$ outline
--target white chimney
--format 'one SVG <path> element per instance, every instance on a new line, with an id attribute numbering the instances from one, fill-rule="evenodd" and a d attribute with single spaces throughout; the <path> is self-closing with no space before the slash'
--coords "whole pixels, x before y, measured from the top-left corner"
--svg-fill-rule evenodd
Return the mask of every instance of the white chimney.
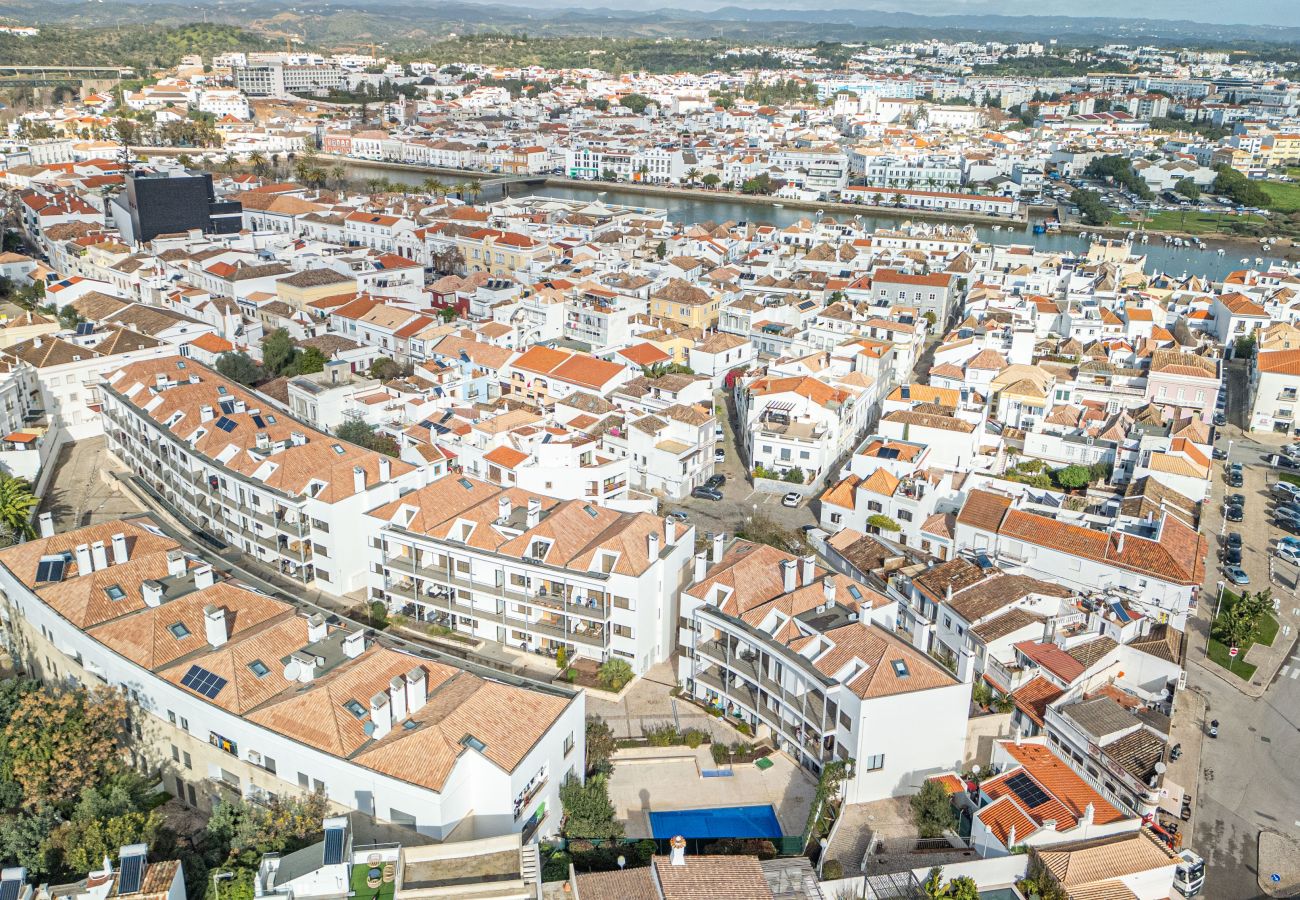
<path id="1" fill-rule="evenodd" d="M 210 604 L 204 607 L 205 633 L 208 642 L 214 649 L 220 647 L 226 643 L 228 639 L 227 613 L 225 608 Z"/>
<path id="2" fill-rule="evenodd" d="M 402 676 L 395 675 L 391 678 L 389 686 L 390 708 L 392 712 L 392 719 L 395 724 L 403 722 L 407 719 L 407 700 L 405 680 Z"/>
<path id="3" fill-rule="evenodd" d="M 827 606 L 834 605 L 836 598 L 836 586 L 832 575 L 828 575 L 823 578 L 824 602 Z"/>
<path id="4" fill-rule="evenodd" d="M 354 484 L 354 491 L 358 493 L 364 492 L 366 485 L 366 474 L 363 468 L 359 466 L 353 466 Z"/>
<path id="5" fill-rule="evenodd" d="M 147 607 L 156 607 L 161 604 L 163 595 L 163 588 L 161 583 L 155 580 L 147 580 L 142 583 L 142 597 Z"/>
<path id="6" fill-rule="evenodd" d="M 720 532 L 713 535 L 712 544 L 712 554 L 711 561 L 716 564 L 721 562 L 725 551 L 726 535 Z"/>
<path id="7" fill-rule="evenodd" d="M 1016 827 L 1014 823 L 1012 823 L 1009 828 L 1006 846 L 1009 849 L 1013 848 L 1016 844 Z"/>
<path id="8" fill-rule="evenodd" d="M 328 633 L 328 628 L 323 614 L 319 613 L 315 613 L 308 617 L 307 639 L 309 643 L 316 643 L 325 639 Z"/>
<path id="9" fill-rule="evenodd" d="M 527 515 L 527 529 L 535 528 L 540 523 L 541 505 L 541 500 L 538 498 L 530 498 L 528 502 Z"/>
<path id="10" fill-rule="evenodd" d="M 342 644 L 345 655 L 349 658 L 355 659 L 363 653 L 365 648 L 364 631 L 358 630 L 348 634 L 343 640 Z"/>
<path id="11" fill-rule="evenodd" d="M 783 592 L 788 593 L 793 592 L 797 586 L 798 564 L 796 560 L 784 560 L 781 564 L 783 583 Z"/>
<path id="12" fill-rule="evenodd" d="M 1053 819 L 1047 819 L 1042 824 L 1042 828 L 1047 831 L 1055 832 L 1057 829 L 1057 820 Z"/>
<path id="13" fill-rule="evenodd" d="M 382 691 L 375 694 L 370 701 L 370 718 L 374 728 L 371 736 L 376 740 L 382 739 L 391 731 L 392 723 L 391 710 L 388 693 Z"/>
<path id="14" fill-rule="evenodd" d="M 811 555 L 802 559 L 802 586 L 808 586 L 813 583 L 815 572 L 815 558 Z"/>
<path id="15" fill-rule="evenodd" d="M 106 548 L 106 544 L 101 540 L 97 540 L 91 546 L 91 550 L 92 560 L 95 571 L 100 571 L 108 567 L 108 562 Z"/>
<path id="16" fill-rule="evenodd" d="M 129 553 L 127 541 L 124 533 L 118 533 L 113 535 L 111 539 L 113 551 L 113 565 L 122 565 L 129 561 Z"/>
<path id="17" fill-rule="evenodd" d="M 215 584 L 215 575 L 212 565 L 205 564 L 198 567 L 194 570 L 194 582 L 196 590 L 202 590 L 211 587 Z"/>
<path id="18" fill-rule="evenodd" d="M 177 578 L 182 576 L 186 573 L 187 565 L 183 551 L 178 548 L 167 551 L 168 571 L 169 577 Z"/>
<path id="19" fill-rule="evenodd" d="M 649 534 L 647 539 L 648 549 L 648 555 L 651 562 L 655 561 L 659 558 L 660 548 L 660 537 L 657 531 Z"/>
<path id="20" fill-rule="evenodd" d="M 408 714 L 413 715 L 419 712 L 425 704 L 427 696 L 427 681 L 424 669 L 417 666 L 405 675 Z"/>
<path id="21" fill-rule="evenodd" d="M 1122 554 L 1124 550 L 1125 532 L 1119 531 L 1116 547 L 1116 554 Z"/>
<path id="22" fill-rule="evenodd" d="M 1094 823 L 1095 817 L 1095 807 L 1093 802 L 1089 802 L 1085 809 L 1082 821 L 1085 827 L 1090 826 Z"/>
<path id="23" fill-rule="evenodd" d="M 503 522 L 509 518 L 512 508 L 511 502 L 508 497 L 503 495 L 498 501 L 498 519 Z"/>
<path id="24" fill-rule="evenodd" d="M 84 543 L 75 547 L 74 552 L 79 576 L 87 575 L 93 571 L 91 553 L 89 545 Z"/>
<path id="25" fill-rule="evenodd" d="M 694 564 L 693 581 L 696 583 L 703 581 L 707 572 L 708 562 L 706 554 L 701 553 L 694 555 Z"/>
<path id="26" fill-rule="evenodd" d="M 387 483 L 391 478 L 391 460 L 385 455 L 382 454 L 378 462 L 379 478 L 380 482 Z"/>
<path id="27" fill-rule="evenodd" d="M 48 538 L 53 536 L 55 531 L 51 512 L 43 512 L 38 517 L 39 529 L 41 538 Z"/>
<path id="28" fill-rule="evenodd" d="M 200 412 L 200 418 L 201 422 L 205 423 L 213 420 L 215 415 L 213 407 L 209 405 L 202 405 Z"/>

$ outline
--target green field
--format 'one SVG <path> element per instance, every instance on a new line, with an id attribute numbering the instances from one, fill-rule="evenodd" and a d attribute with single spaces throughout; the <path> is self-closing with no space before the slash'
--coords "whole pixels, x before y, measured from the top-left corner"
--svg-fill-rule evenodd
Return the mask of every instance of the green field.
<path id="1" fill-rule="evenodd" d="M 1145 226 L 1149 231 L 1160 232 L 1178 232 L 1196 235 L 1219 233 L 1232 234 L 1229 224 L 1233 222 L 1251 222 L 1263 224 L 1268 221 L 1263 217 L 1254 215 L 1244 216 L 1223 212 L 1202 213 L 1197 211 L 1178 211 L 1166 210 L 1157 212 L 1145 217 Z M 1128 218 L 1115 218 L 1111 224 L 1117 227 L 1136 228 L 1139 224 L 1136 220 Z"/>
<path id="2" fill-rule="evenodd" d="M 1275 211 L 1287 213 L 1300 210 L 1300 183 L 1292 182 L 1265 181 L 1261 185 L 1270 198 L 1269 208 Z"/>

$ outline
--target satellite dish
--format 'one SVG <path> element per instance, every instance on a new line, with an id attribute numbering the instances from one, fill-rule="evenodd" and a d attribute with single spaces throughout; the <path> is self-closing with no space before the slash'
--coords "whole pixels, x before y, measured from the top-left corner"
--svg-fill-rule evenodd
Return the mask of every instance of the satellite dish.
<path id="1" fill-rule="evenodd" d="M 297 680 L 301 667 L 297 660 L 291 659 L 285 666 L 283 672 L 283 676 L 286 680 L 291 681 Z"/>
<path id="2" fill-rule="evenodd" d="M 1155 773 L 1163 775 L 1167 770 L 1167 765 L 1163 761 L 1159 761 L 1155 763 L 1154 767 Z"/>

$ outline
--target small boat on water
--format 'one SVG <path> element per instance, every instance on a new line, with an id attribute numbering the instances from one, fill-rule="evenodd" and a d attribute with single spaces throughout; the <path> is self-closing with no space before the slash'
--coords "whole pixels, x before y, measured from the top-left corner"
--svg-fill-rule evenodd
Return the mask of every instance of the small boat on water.
<path id="1" fill-rule="evenodd" d="M 1218 248 L 1216 252 L 1218 256 L 1222 256 L 1226 253 L 1225 252 L 1224 248 Z"/>
<path id="2" fill-rule="evenodd" d="M 772 206 L 779 209 L 784 207 L 784 204 L 777 202 L 778 203 L 773 203 Z"/>

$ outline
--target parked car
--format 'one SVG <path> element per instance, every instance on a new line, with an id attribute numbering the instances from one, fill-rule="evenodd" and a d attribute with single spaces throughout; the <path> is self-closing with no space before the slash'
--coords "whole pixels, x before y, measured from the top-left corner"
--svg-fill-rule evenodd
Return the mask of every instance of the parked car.
<path id="1" fill-rule="evenodd" d="M 1221 412 L 1219 412 L 1214 415 L 1213 422 L 1214 426 L 1219 427 L 1223 427 L 1227 425 L 1227 418 L 1225 414 Z"/>
<path id="2" fill-rule="evenodd" d="M 1244 508 L 1246 497 L 1242 494 L 1238 493 L 1234 493 L 1226 496 L 1224 503 L 1227 506 L 1243 506 Z"/>
<path id="3" fill-rule="evenodd" d="M 692 490 L 691 495 L 694 498 L 715 501 L 720 501 L 724 498 L 719 490 L 705 486 L 698 486 Z"/>
<path id="4" fill-rule="evenodd" d="M 1300 564 L 1300 549 L 1296 549 L 1287 546 L 1279 545 L 1274 550 L 1276 557 L 1292 564 Z"/>
<path id="5" fill-rule="evenodd" d="M 1274 518 L 1273 526 L 1296 535 L 1300 535 L 1300 519 L 1296 519 L 1285 517 Z"/>
<path id="6" fill-rule="evenodd" d="M 789 492 L 783 496 L 782 501 L 783 506 L 792 508 L 797 507 L 802 499 L 802 495 L 796 492 Z"/>
<path id="7" fill-rule="evenodd" d="M 1300 497 L 1300 487 L 1289 482 L 1279 481 L 1272 486 L 1273 493 L 1287 499 Z"/>
<path id="8" fill-rule="evenodd" d="M 721 426 L 715 426 L 715 442 L 720 442 L 724 441 L 725 437 L 724 431 Z"/>
<path id="9" fill-rule="evenodd" d="M 1244 486 L 1244 480 L 1242 474 L 1234 471 L 1229 473 L 1226 480 L 1227 486 L 1234 488 L 1240 488 Z"/>
<path id="10" fill-rule="evenodd" d="M 1297 459 L 1279 454 L 1275 454 L 1266 458 L 1266 463 L 1276 468 L 1292 470 L 1300 469 L 1300 459 Z"/>
<path id="11" fill-rule="evenodd" d="M 1229 549 L 1235 549 L 1239 550 L 1243 547 L 1242 535 L 1238 532 L 1234 531 L 1227 534 L 1225 540 L 1225 546 Z"/>
<path id="12" fill-rule="evenodd" d="M 1227 458 L 1227 450 L 1220 447 L 1215 447 L 1212 451 L 1212 457 L 1216 460 L 1223 460 Z"/>
<path id="13" fill-rule="evenodd" d="M 1223 560 L 1226 565 L 1239 566 L 1242 560 L 1242 550 L 1239 548 L 1229 548 L 1225 550 Z"/>
<path id="14" fill-rule="evenodd" d="M 1278 504 L 1274 510 L 1274 515 L 1278 517 L 1285 517 L 1300 520 L 1300 503 L 1292 502 Z"/>
<path id="15" fill-rule="evenodd" d="M 1300 458 L 1300 443 L 1294 443 L 1281 448 L 1280 452 L 1284 455 L 1290 458 Z"/>
<path id="16" fill-rule="evenodd" d="M 677 524 L 684 524 L 688 519 L 687 513 L 680 511 L 674 511 L 667 514 L 666 519 L 668 521 Z"/>
<path id="17" fill-rule="evenodd" d="M 1237 523 L 1242 522 L 1244 518 L 1244 512 L 1242 506 L 1227 506 L 1225 512 L 1225 517 L 1227 521 Z"/>
<path id="18" fill-rule="evenodd" d="M 725 451 L 721 448 L 716 448 L 714 454 L 715 463 L 724 463 L 726 458 Z"/>
<path id="19" fill-rule="evenodd" d="M 1278 546 L 1286 547 L 1293 550 L 1300 551 L 1300 537 L 1294 537 L 1289 536 L 1281 538 L 1278 542 Z"/>
<path id="20" fill-rule="evenodd" d="M 711 476 L 706 480 L 705 485 L 707 487 L 716 490 L 720 490 L 725 485 L 726 477 L 724 474 L 719 473 Z"/>
<path id="21" fill-rule="evenodd" d="M 1247 585 L 1251 582 L 1245 571 L 1239 566 L 1225 566 L 1224 573 L 1230 582 L 1236 585 Z"/>

